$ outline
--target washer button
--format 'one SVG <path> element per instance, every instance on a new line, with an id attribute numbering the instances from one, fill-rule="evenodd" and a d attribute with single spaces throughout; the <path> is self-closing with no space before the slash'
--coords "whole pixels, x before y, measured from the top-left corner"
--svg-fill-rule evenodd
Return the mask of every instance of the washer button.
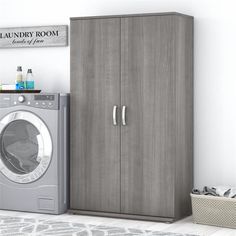
<path id="1" fill-rule="evenodd" d="M 25 97 L 22 95 L 18 97 L 18 101 L 21 103 L 23 103 L 25 101 Z"/>

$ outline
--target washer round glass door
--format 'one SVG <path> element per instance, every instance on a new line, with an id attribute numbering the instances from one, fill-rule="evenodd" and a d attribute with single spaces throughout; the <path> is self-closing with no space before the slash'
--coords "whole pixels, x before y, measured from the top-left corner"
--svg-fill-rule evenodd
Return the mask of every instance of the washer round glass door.
<path id="1" fill-rule="evenodd" d="M 52 141 L 51 136 L 48 129 L 43 121 L 38 117 L 31 112 L 23 111 L 16 111 L 18 112 L 13 112 L 5 116 L 0 122 L 0 171 L 9 179 L 14 182 L 19 183 L 29 183 L 35 181 L 41 177 L 46 171 L 50 164 L 52 153 Z"/>

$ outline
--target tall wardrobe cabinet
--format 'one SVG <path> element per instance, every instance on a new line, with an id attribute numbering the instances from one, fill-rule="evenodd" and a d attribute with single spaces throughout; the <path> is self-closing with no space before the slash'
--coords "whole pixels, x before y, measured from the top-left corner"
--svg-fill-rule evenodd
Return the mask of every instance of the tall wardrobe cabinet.
<path id="1" fill-rule="evenodd" d="M 154 14 L 71 18 L 71 161 L 70 208 L 75 213 L 152 220 L 173 221 L 191 213 L 189 194 L 192 188 L 193 176 L 193 40 L 193 17 L 175 13 Z"/>

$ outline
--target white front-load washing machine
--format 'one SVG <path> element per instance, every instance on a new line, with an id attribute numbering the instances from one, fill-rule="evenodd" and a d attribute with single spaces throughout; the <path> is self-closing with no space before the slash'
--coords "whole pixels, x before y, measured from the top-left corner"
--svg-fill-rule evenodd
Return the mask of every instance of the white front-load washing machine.
<path id="1" fill-rule="evenodd" d="M 49 93 L 41 93 L 39 94 L 0 94 L 0 209 L 26 211 L 43 213 L 60 214 L 66 211 L 68 203 L 68 181 L 69 133 L 68 125 L 69 123 L 69 98 L 67 94 Z"/>

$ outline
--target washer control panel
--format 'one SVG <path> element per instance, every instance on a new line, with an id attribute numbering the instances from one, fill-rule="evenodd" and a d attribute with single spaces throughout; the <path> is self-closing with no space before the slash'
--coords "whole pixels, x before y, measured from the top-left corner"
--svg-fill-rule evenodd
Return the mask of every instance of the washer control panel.
<path id="1" fill-rule="evenodd" d="M 33 104 L 34 102 L 35 107 L 47 108 L 48 109 L 58 108 L 58 101 L 59 101 L 58 97 L 55 96 L 57 95 L 49 94 L 36 94 L 38 95 L 34 95 Z"/>
<path id="2" fill-rule="evenodd" d="M 20 105 L 34 107 L 44 109 L 58 110 L 59 108 L 59 94 L 52 94 L 45 93 L 41 94 L 1 94 L 0 99 L 0 107 L 18 106 Z"/>

